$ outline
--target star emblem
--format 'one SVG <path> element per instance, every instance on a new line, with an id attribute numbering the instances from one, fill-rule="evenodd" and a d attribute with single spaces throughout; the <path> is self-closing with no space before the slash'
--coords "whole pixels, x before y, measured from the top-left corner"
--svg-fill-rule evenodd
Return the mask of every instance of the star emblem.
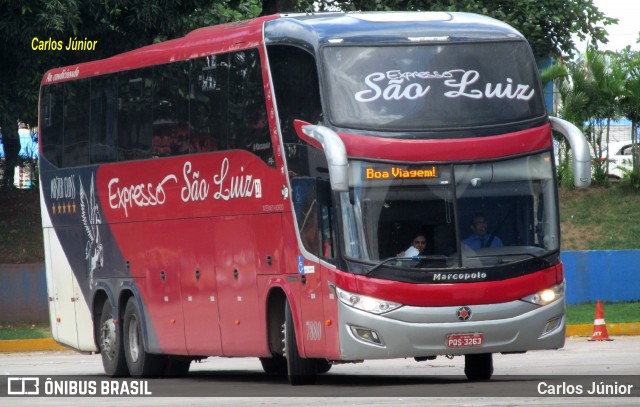
<path id="1" fill-rule="evenodd" d="M 470 308 L 466 306 L 462 306 L 457 309 L 456 314 L 458 319 L 462 321 L 466 321 L 470 319 L 472 315 L 472 312 Z"/>

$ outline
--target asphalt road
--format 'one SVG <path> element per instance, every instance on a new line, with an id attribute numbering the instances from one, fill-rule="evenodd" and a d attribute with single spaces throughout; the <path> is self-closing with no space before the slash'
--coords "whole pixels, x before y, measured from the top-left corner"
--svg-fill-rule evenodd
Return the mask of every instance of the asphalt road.
<path id="1" fill-rule="evenodd" d="M 127 386 L 104 376 L 99 355 L 84 355 L 71 352 L 40 352 L 0 354 L 0 406 L 19 406 L 117 405 L 138 406 L 261 405 L 312 405 L 325 406 L 329 403 L 344 405 L 391 405 L 414 406 L 466 405 L 471 406 L 516 405 L 612 405 L 640 405 L 640 336 L 619 337 L 611 341 L 591 342 L 584 338 L 568 338 L 565 348 L 555 351 L 536 351 L 521 355 L 494 355 L 494 378 L 488 382 L 467 382 L 463 375 L 464 360 L 461 356 L 451 359 L 440 357 L 434 361 L 416 362 L 412 359 L 373 361 L 333 366 L 329 373 L 319 376 L 316 385 L 291 387 L 285 379 L 264 375 L 258 360 L 254 358 L 209 358 L 201 363 L 193 364 L 188 377 L 180 379 L 159 379 L 140 381 L 126 380 Z M 56 383 L 57 389 L 49 382 L 47 395 L 70 390 L 69 382 L 75 382 L 76 388 L 97 389 L 97 394 L 111 385 L 111 391 L 132 394 L 134 388 L 153 395 L 141 397 L 47 397 L 7 396 L 8 378 L 40 375 L 39 391 L 43 394 L 47 377 Z M 609 391 L 609 395 L 589 395 L 595 385 L 595 391 Z"/>

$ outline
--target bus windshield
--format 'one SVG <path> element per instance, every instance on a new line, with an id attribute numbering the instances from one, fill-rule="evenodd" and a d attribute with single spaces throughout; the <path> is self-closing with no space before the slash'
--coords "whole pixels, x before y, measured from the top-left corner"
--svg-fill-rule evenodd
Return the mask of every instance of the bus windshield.
<path id="1" fill-rule="evenodd" d="M 551 265 L 548 257 L 559 250 L 558 221 L 555 208 L 556 198 L 550 152 L 546 152 L 514 159 L 473 164 L 431 164 L 410 165 L 354 161 L 350 162 L 350 193 L 342 193 L 341 204 L 345 255 L 370 271 L 372 266 L 381 270 L 462 269 L 491 269 L 497 266 L 528 262 L 535 269 Z M 412 249 L 416 236 L 427 244 L 416 250 Z M 410 282 L 420 278 L 415 274 L 411 274 Z M 395 279 L 402 273 L 392 272 Z"/>
<path id="2" fill-rule="evenodd" d="M 327 46 L 322 50 L 326 93 L 331 124 L 346 128 L 397 131 L 434 131 L 508 124 L 544 117 L 545 109 L 537 75 L 537 69 L 528 44 L 523 41 L 456 43 L 426 45 L 366 46 Z"/>

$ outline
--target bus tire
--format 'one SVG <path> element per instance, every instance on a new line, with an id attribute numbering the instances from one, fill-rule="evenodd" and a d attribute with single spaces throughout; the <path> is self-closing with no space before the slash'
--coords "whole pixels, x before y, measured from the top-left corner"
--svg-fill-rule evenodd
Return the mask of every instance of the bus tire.
<path id="1" fill-rule="evenodd" d="M 287 376 L 287 361 L 282 355 L 275 354 L 270 358 L 259 358 L 264 371 L 269 375 L 282 376 Z"/>
<path id="2" fill-rule="evenodd" d="M 332 365 L 330 362 L 325 359 L 317 359 L 316 362 L 317 369 L 317 373 L 321 374 L 326 373 L 331 369 Z"/>
<path id="3" fill-rule="evenodd" d="M 315 359 L 306 359 L 301 357 L 298 350 L 293 318 L 292 311 L 288 301 L 287 300 L 285 307 L 284 340 L 284 352 L 287 364 L 287 374 L 290 385 L 298 385 L 313 384 L 316 379 L 317 367 Z"/>
<path id="4" fill-rule="evenodd" d="M 493 362 L 491 353 L 486 353 L 484 354 L 471 354 L 465 355 L 465 368 L 464 370 L 468 380 L 477 381 L 489 380 L 493 373 Z"/>
<path id="5" fill-rule="evenodd" d="M 110 301 L 106 299 L 103 306 L 99 321 L 99 345 L 103 366 L 106 374 L 111 377 L 128 376 L 128 370 L 124 353 L 122 328 L 120 324 L 113 321 L 119 318 L 114 318 L 113 311 Z"/>
<path id="6" fill-rule="evenodd" d="M 123 328 L 124 350 L 127 366 L 132 377 L 157 377 L 163 375 L 167 360 L 167 356 L 147 353 L 144 348 L 142 332 L 142 322 L 141 313 L 137 304 L 135 297 L 131 297 L 127 303 L 125 310 L 123 321 L 124 323 Z"/>

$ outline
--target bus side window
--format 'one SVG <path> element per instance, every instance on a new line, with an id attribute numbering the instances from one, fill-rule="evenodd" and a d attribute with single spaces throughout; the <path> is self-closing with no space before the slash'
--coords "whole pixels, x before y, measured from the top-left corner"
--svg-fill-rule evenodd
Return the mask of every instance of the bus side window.
<path id="1" fill-rule="evenodd" d="M 90 141 L 91 163 L 99 163 L 113 162 L 116 160 L 118 111 L 117 106 L 117 81 L 115 75 L 106 75 L 101 77 L 92 78 L 91 83 L 91 104 Z"/>
<path id="2" fill-rule="evenodd" d="M 328 182 L 310 177 L 297 177 L 292 180 L 292 197 L 301 241 L 306 250 L 315 255 L 327 259 L 334 259 L 334 247 L 333 208 L 331 202 L 331 190 Z"/>
<path id="3" fill-rule="evenodd" d="M 299 175 L 307 176 L 312 174 L 310 168 L 314 151 L 303 141 L 297 136 L 293 124 L 296 119 L 315 124 L 321 120 L 322 112 L 317 69 L 315 59 L 312 54 L 300 48 L 282 45 L 270 45 L 268 51 L 270 68 L 274 89 L 288 170 L 292 176 Z"/>
<path id="4" fill-rule="evenodd" d="M 318 76 L 316 62 L 313 55 L 302 49 L 293 46 L 273 45 L 268 47 L 268 54 L 281 127 L 285 144 L 295 144 L 301 142 L 293 127 L 293 121 L 296 119 L 315 124 L 320 120 L 322 111 L 321 106 Z"/>
<path id="5" fill-rule="evenodd" d="M 218 55 L 212 55 L 192 61 L 190 79 L 190 126 L 193 136 L 197 137 L 199 151 L 205 152 L 207 151 L 224 150 L 228 148 L 227 138 L 228 106 L 228 53 Z"/>
<path id="6" fill-rule="evenodd" d="M 189 133 L 188 72 L 189 64 L 181 61 L 154 67 L 153 96 L 153 122 L 152 155 L 155 157 L 187 154 L 196 150 L 191 148 L 191 144 L 197 141 L 195 137 L 191 138 Z"/>
<path id="7" fill-rule="evenodd" d="M 61 167 L 62 163 L 63 149 L 63 88 L 63 84 L 55 84 L 43 87 L 41 101 L 42 127 L 42 148 L 45 158 L 55 166 Z"/>
<path id="8" fill-rule="evenodd" d="M 149 67 L 121 73 L 118 77 L 118 160 L 122 161 L 146 158 L 151 157 L 152 127 L 152 71 Z"/>
<path id="9" fill-rule="evenodd" d="M 320 237 L 321 241 L 321 257 L 328 259 L 335 259 L 335 251 L 334 244 L 335 240 L 334 223 L 334 212 L 332 202 L 332 192 L 329 183 L 330 182 L 318 180 L 316 185 L 317 191 L 319 210 Z"/>
<path id="10" fill-rule="evenodd" d="M 260 56 L 256 48 L 230 53 L 229 59 L 230 63 L 229 78 L 229 148 L 244 149 L 260 157 L 264 162 L 273 167 L 275 166 L 274 152 L 268 122 Z"/>
<path id="11" fill-rule="evenodd" d="M 87 136 L 89 133 L 89 116 L 86 111 L 86 102 L 89 98 L 90 94 L 90 79 L 82 79 L 75 81 L 70 81 L 64 84 L 64 145 L 63 166 L 66 167 L 85 165 L 89 163 L 89 140 Z"/>

